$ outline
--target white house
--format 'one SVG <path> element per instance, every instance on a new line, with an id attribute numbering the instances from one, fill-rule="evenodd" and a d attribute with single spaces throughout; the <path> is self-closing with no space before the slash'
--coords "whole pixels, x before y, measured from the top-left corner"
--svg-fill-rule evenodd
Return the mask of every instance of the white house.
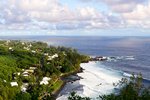
<path id="1" fill-rule="evenodd" d="M 37 52 L 33 50 L 30 52 L 35 53 Z"/>
<path id="2" fill-rule="evenodd" d="M 30 50 L 30 48 L 26 47 L 23 48 L 26 50 Z"/>
<path id="3" fill-rule="evenodd" d="M 58 57 L 58 54 L 55 54 L 51 57 L 54 58 Z"/>
<path id="4" fill-rule="evenodd" d="M 10 83 L 12 87 L 14 86 L 18 86 L 18 83 L 16 82 L 12 82 Z"/>
<path id="5" fill-rule="evenodd" d="M 28 70 L 24 70 L 29 73 L 34 73 L 34 70 L 32 69 L 26 69 Z"/>
<path id="6" fill-rule="evenodd" d="M 50 56 L 49 55 L 47 60 L 52 60 L 52 57 Z"/>
<path id="7" fill-rule="evenodd" d="M 12 47 L 9 47 L 9 50 L 12 50 Z"/>
<path id="8" fill-rule="evenodd" d="M 59 54 L 55 54 L 51 56 L 48 56 L 48 60 L 51 60 L 59 56 L 57 55 Z"/>
<path id="9" fill-rule="evenodd" d="M 32 47 L 32 44 L 30 44 L 29 47 Z"/>
<path id="10" fill-rule="evenodd" d="M 28 83 L 23 83 L 22 87 L 21 85 L 21 90 L 22 92 L 26 92 L 27 88 L 29 85 Z"/>
<path id="11" fill-rule="evenodd" d="M 45 56 L 48 56 L 48 53 L 44 53 Z"/>
<path id="12" fill-rule="evenodd" d="M 29 73 L 26 71 L 25 71 L 21 74 L 24 76 L 29 76 Z"/>
<path id="13" fill-rule="evenodd" d="M 43 77 L 42 82 L 41 80 L 40 85 L 44 85 L 42 84 L 46 85 L 50 83 L 48 81 L 52 79 L 48 77 Z"/>
<path id="14" fill-rule="evenodd" d="M 38 69 L 35 67 L 31 67 L 28 69 L 33 70 Z"/>
<path id="15" fill-rule="evenodd" d="M 23 74 L 23 76 L 28 77 L 26 76 L 30 76 L 27 74 Z"/>
<path id="16" fill-rule="evenodd" d="M 20 73 L 20 72 L 18 72 L 17 74 L 19 77 Z"/>
<path id="17" fill-rule="evenodd" d="M 26 43 L 22 42 L 22 46 L 23 45 Z"/>

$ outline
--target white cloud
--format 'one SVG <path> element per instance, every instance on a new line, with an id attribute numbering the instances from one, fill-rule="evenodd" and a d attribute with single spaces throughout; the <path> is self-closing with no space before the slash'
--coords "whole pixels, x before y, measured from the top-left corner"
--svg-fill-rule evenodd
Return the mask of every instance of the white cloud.
<path id="1" fill-rule="evenodd" d="M 112 11 L 120 13 L 129 12 L 133 11 L 137 4 L 140 4 L 145 2 L 147 0 L 101 0 L 99 1 L 104 1 L 105 3 L 109 5 L 109 6 L 112 10 Z"/>
<path id="2" fill-rule="evenodd" d="M 150 2 L 146 5 L 140 5 L 142 4 L 137 5 L 137 7 L 131 12 L 122 14 L 123 17 L 126 21 L 129 26 L 136 26 L 146 28 L 150 28 L 150 9 L 149 11 L 150 7 Z"/>
<path id="3" fill-rule="evenodd" d="M 62 30 L 83 29 L 90 29 L 111 28 L 117 28 L 129 26 L 133 27 L 136 26 L 146 27 L 150 27 L 150 21 L 147 20 L 150 18 L 150 14 L 149 9 L 150 9 L 150 5 L 149 3 L 146 7 L 143 3 L 146 1 L 144 0 L 93 0 L 87 0 L 89 1 L 97 1 L 106 3 L 111 10 L 111 14 L 107 12 L 101 12 L 97 9 L 91 6 L 77 7 L 75 9 L 71 9 L 67 6 L 63 4 L 58 0 L 1 0 L 0 5 L 0 28 L 13 29 L 41 29 L 58 30 Z M 86 0 L 81 0 L 85 3 Z"/>
<path id="4" fill-rule="evenodd" d="M 116 26 L 123 27 L 131 27 L 146 28 L 150 28 L 150 0 L 88 0 L 88 3 L 89 2 L 93 2 L 97 3 L 101 2 L 105 3 L 108 7 L 111 13 L 116 14 L 121 17 L 117 17 L 119 18 L 112 16 L 108 18 L 112 21 L 108 24 L 111 25 L 112 25 L 112 27 L 117 24 L 118 24 L 117 21 L 113 23 L 113 19 L 117 20 L 121 20 L 119 24 L 121 24 Z M 87 2 L 86 0 L 79 0 L 86 3 Z"/>
<path id="5" fill-rule="evenodd" d="M 15 24 L 16 25 L 16 29 L 22 22 L 22 26 L 19 27 L 20 29 L 27 28 L 28 30 L 28 27 L 34 28 L 51 29 L 67 29 L 86 28 L 102 28 L 108 24 L 110 23 L 106 23 L 112 21 L 108 19 L 107 16 L 102 13 L 91 7 L 77 8 L 73 10 L 70 10 L 70 8 L 66 6 L 61 4 L 58 0 L 8 0 L 2 8 L 5 9 L 0 13 L 4 14 L 2 16 L 8 25 L 10 29 L 15 28 Z"/>
<path id="6" fill-rule="evenodd" d="M 142 4 L 148 1 L 146 0 L 79 0 L 85 3 L 88 2 L 96 2 L 94 3 L 102 2 L 106 4 L 107 6 L 108 4 L 108 8 L 109 8 L 113 11 L 119 13 L 130 12 L 134 10 L 134 9 L 137 5 L 138 4 Z"/>

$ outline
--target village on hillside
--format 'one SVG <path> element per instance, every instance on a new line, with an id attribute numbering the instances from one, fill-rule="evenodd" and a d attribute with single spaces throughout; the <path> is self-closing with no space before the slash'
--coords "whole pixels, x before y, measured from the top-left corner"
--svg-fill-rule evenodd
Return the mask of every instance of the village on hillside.
<path id="1" fill-rule="evenodd" d="M 16 94 L 21 96 L 20 98 L 25 95 L 29 95 L 33 98 L 45 98 L 50 97 L 56 93 L 61 87 L 64 83 L 61 79 L 61 77 L 73 72 L 79 70 L 80 64 L 82 60 L 87 59 L 86 56 L 81 55 L 76 52 L 76 50 L 70 48 L 58 47 L 49 46 L 45 43 L 39 42 L 31 42 L 14 40 L 12 41 L 9 40 L 5 41 L 0 41 L 0 70 L 0 84 L 4 84 L 2 85 L 2 89 L 5 89 L 2 94 L 5 94 L 6 87 L 10 94 L 12 91 L 14 95 L 12 95 L 8 98 L 14 98 Z M 7 100 L 8 97 L 6 95 L 2 95 L 1 99 L 2 98 L 6 99 Z"/>

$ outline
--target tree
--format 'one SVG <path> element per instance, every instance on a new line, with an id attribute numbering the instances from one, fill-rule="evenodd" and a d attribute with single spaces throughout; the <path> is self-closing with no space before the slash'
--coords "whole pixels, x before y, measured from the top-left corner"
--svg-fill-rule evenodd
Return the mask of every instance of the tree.
<path id="1" fill-rule="evenodd" d="M 88 97 L 82 97 L 76 94 L 76 92 L 71 92 L 70 97 L 69 95 L 68 100 L 92 100 Z"/>
<path id="2" fill-rule="evenodd" d="M 29 93 L 25 93 L 21 92 L 17 94 L 15 98 L 15 100 L 31 100 L 31 95 Z"/>
<path id="3" fill-rule="evenodd" d="M 121 80 L 118 85 L 121 85 L 122 87 L 120 90 L 119 94 L 116 95 L 113 93 L 109 95 L 104 95 L 99 97 L 103 100 L 149 100 L 150 98 L 150 89 L 145 87 L 144 86 L 142 83 L 142 75 L 140 74 L 136 75 L 138 76 L 132 75 L 132 77 L 130 77 L 130 80 L 124 79 Z"/>

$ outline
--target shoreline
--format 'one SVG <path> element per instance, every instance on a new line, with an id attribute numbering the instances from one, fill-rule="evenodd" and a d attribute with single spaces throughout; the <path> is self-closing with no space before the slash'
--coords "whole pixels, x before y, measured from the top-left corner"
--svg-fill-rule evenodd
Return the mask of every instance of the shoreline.
<path id="1" fill-rule="evenodd" d="M 83 70 L 82 69 L 82 73 L 77 73 L 76 72 L 77 76 L 81 77 L 80 80 L 72 81 L 74 82 L 69 82 L 64 88 L 58 97 L 58 100 L 66 100 L 67 98 L 67 97 L 72 90 L 77 92 L 78 93 L 80 94 L 78 95 L 85 96 L 91 96 L 91 98 L 96 97 L 100 94 L 105 94 L 110 93 L 113 91 L 113 87 L 114 88 L 112 83 L 115 82 L 116 82 L 120 79 L 118 75 L 117 78 L 114 71 L 112 76 L 111 73 L 107 74 L 107 73 L 104 72 L 107 71 L 105 72 L 110 72 L 110 70 L 104 69 L 103 70 L 103 66 L 101 67 L 97 67 L 96 68 L 97 64 L 95 61 L 90 61 L 87 63 L 81 63 L 81 65 L 80 65 Z M 105 75 L 108 79 L 104 79 Z M 99 66 L 100 66 L 102 65 L 97 65 Z M 71 88 L 68 87 L 72 86 L 71 87 Z"/>
<path id="2" fill-rule="evenodd" d="M 52 100 L 56 100 L 59 94 L 64 87 L 67 83 L 76 81 L 81 79 L 82 78 L 78 76 L 77 73 L 82 73 L 84 69 L 80 66 L 81 67 L 77 70 L 73 72 L 64 74 L 65 75 L 60 76 L 60 78 L 63 82 L 64 83 L 60 86 L 61 87 L 57 89 L 52 95 Z M 79 79 L 73 79 L 72 77 L 72 79 L 68 77 L 73 76 L 79 77 L 77 78 Z"/>
<path id="3" fill-rule="evenodd" d="M 55 100 L 60 97 L 64 95 L 63 93 L 68 93 L 64 91 L 70 91 L 72 89 L 66 90 L 65 86 L 68 82 L 69 84 L 67 86 L 67 87 L 72 85 L 73 86 L 74 86 L 74 82 L 79 80 L 81 83 L 80 85 L 86 86 L 83 88 L 87 90 L 89 89 L 87 87 L 92 85 L 93 90 L 96 91 L 95 89 L 99 89 L 100 90 L 96 92 L 101 94 L 105 93 L 104 94 L 110 93 L 114 91 L 117 91 L 118 88 L 115 88 L 113 85 L 114 82 L 119 82 L 120 79 L 125 76 L 119 75 L 120 72 L 117 70 L 113 70 L 113 69 L 111 70 L 106 68 L 106 70 L 103 65 L 97 65 L 99 66 L 103 66 L 101 67 L 92 67 L 95 66 L 97 63 L 94 61 L 90 61 L 87 63 L 88 62 L 84 63 L 86 62 L 80 63 L 83 65 L 80 65 L 80 70 L 74 72 L 63 76 L 62 78 L 66 78 L 65 79 L 71 76 L 72 75 L 80 77 L 80 79 L 73 79 L 73 80 L 69 78 L 66 82 L 66 80 L 62 80 L 64 81 L 64 83 L 57 93 L 57 95 L 55 95 Z M 93 92 L 94 93 L 93 91 L 85 91 L 85 96 Z M 86 75 L 90 75 L 91 78 L 87 80 L 86 78 L 89 77 Z M 92 79 L 93 81 L 95 78 L 96 82 L 94 83 L 92 83 Z M 106 77 L 109 79 L 104 79 L 104 77 Z M 62 89 L 64 88 L 64 90 Z M 93 73 L 94 72 L 96 73 Z M 88 82 L 90 83 L 87 83 Z M 84 84 L 86 85 L 83 85 Z M 88 92 L 90 93 L 87 93 Z"/>

